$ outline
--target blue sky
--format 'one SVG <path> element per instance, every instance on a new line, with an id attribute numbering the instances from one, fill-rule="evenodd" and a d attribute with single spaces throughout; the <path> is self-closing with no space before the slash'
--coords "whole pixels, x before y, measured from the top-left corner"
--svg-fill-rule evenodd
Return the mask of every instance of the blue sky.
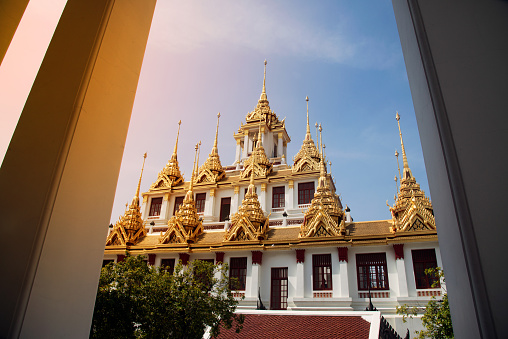
<path id="1" fill-rule="evenodd" d="M 307 2 L 303 1 L 251 2 L 225 1 L 158 1 L 153 21 L 134 105 L 111 221 L 115 222 L 134 194 L 144 152 L 148 152 L 142 184 L 142 192 L 147 190 L 171 155 L 175 140 L 178 120 L 182 119 L 178 159 L 187 181 L 190 177 L 195 143 L 202 140 L 201 164 L 211 149 L 215 132 L 216 115 L 220 110 L 219 152 L 223 166 L 234 162 L 235 144 L 233 136 L 248 112 L 252 111 L 258 101 L 263 79 L 263 61 L 267 59 L 267 92 L 271 107 L 282 119 L 286 116 L 286 127 L 292 141 L 288 146 L 289 158 L 296 154 L 304 138 L 306 109 L 305 96 L 309 96 L 310 121 L 323 124 L 323 140 L 341 201 L 350 207 L 354 219 L 358 221 L 391 218 L 385 201 L 393 202 L 397 166 L 394 153 L 400 146 L 395 112 L 399 110 L 403 135 L 410 166 L 417 180 L 428 195 L 428 186 L 410 92 L 391 2 L 387 0 Z M 10 91 L 0 84 L 0 91 Z M 12 116 L 16 109 L 9 107 Z"/>

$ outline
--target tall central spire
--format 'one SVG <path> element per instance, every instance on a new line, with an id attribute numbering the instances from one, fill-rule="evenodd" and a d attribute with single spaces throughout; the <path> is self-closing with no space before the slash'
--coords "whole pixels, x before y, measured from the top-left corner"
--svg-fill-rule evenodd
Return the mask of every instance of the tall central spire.
<path id="1" fill-rule="evenodd" d="M 409 167 L 407 158 L 403 141 L 402 136 L 400 124 L 400 116 L 398 112 L 396 112 L 396 118 L 398 125 L 400 139 L 401 143 L 401 147 L 403 159 L 403 178 L 400 180 L 409 178 L 413 176 Z"/>
<path id="2" fill-rule="evenodd" d="M 220 112 L 217 115 L 217 122 L 216 133 L 213 148 L 212 152 L 213 151 L 218 152 L 217 146 L 218 144 L 217 139 L 218 141 L 218 132 L 219 124 Z"/>
<path id="3" fill-rule="evenodd" d="M 306 135 L 305 140 L 310 140 L 311 138 L 310 128 L 309 119 L 309 100 L 308 96 L 306 96 L 307 114 L 307 118 Z"/>
<path id="4" fill-rule="evenodd" d="M 143 158 L 144 158 L 142 167 L 140 177 L 139 179 L 137 188 L 135 196 L 133 199 L 133 204 L 135 199 L 136 201 L 137 199 L 137 203 L 139 206 L 139 201 L 140 187 L 143 173 L 145 161 L 147 156 L 147 155 L 146 151 L 144 155 L 143 154 Z"/>
<path id="5" fill-rule="evenodd" d="M 260 98 L 260 100 L 267 100 L 266 87 L 266 69 L 267 61 L 265 58 L 264 65 L 264 75 L 262 91 Z"/>
<path id="6" fill-rule="evenodd" d="M 179 136 L 179 132 L 181 123 L 181 121 L 180 119 L 178 123 L 179 127 L 178 125 L 178 130 L 175 144 L 174 149 L 173 156 L 175 156 L 176 158 L 177 153 L 177 149 Z"/>

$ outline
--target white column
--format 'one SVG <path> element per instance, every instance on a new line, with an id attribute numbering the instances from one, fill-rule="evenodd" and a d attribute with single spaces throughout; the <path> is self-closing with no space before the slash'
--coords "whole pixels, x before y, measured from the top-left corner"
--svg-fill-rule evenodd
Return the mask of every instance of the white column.
<path id="1" fill-rule="evenodd" d="M 398 297 L 408 297 L 408 289 L 406 275 L 405 264 L 404 259 L 397 259 L 396 261 L 396 265 L 398 280 L 399 289 L 399 293 Z"/>
<path id="2" fill-rule="evenodd" d="M 232 215 L 238 211 L 239 203 L 239 191 L 240 187 L 238 186 L 234 186 L 234 195 L 231 202 L 230 214 Z"/>
<path id="3" fill-rule="evenodd" d="M 236 139 L 236 146 L 235 163 L 237 164 L 239 163 L 241 155 L 241 139 Z"/>
<path id="4" fill-rule="evenodd" d="M 279 133 L 278 134 L 278 138 L 277 153 L 277 157 L 281 157 L 283 153 L 283 133 L 281 132 Z"/>
<path id="5" fill-rule="evenodd" d="M 349 292 L 348 271 L 348 263 L 345 261 L 341 261 L 339 264 L 339 271 L 340 287 L 339 294 L 340 292 L 340 297 L 350 297 Z"/>
<path id="6" fill-rule="evenodd" d="M 209 194 L 208 198 L 205 202 L 205 206 L 204 215 L 203 219 L 206 221 L 214 221 L 215 201 L 215 188 L 211 188 Z"/>
<path id="7" fill-rule="evenodd" d="M 148 213 L 147 212 L 147 204 L 148 196 L 144 194 L 140 210 L 141 212 L 141 217 L 143 220 L 146 219 Z"/>
<path id="8" fill-rule="evenodd" d="M 286 195 L 286 203 L 287 201 L 286 209 L 293 209 L 295 208 L 294 203 L 294 184 L 293 180 L 289 180 L 288 185 L 288 191 Z"/>
<path id="9" fill-rule="evenodd" d="M 305 289 L 304 264 L 305 263 L 301 262 L 297 264 L 296 280 L 295 297 L 298 298 L 303 298 L 304 296 Z"/>
<path id="10" fill-rule="evenodd" d="M 250 295 L 246 295 L 246 297 L 257 297 L 258 295 L 259 284 L 260 272 L 260 265 L 258 264 L 252 264 L 252 268 L 251 271 L 252 273 L 251 278 Z"/>
<path id="11" fill-rule="evenodd" d="M 170 195 L 169 193 L 165 193 L 163 198 L 163 202 L 162 202 L 160 214 L 161 218 L 166 219 L 168 219 L 169 201 L 169 197 Z"/>
<path id="12" fill-rule="evenodd" d="M 242 159 L 247 158 L 248 154 L 249 145 L 249 141 L 248 130 L 244 131 L 244 146 L 242 154 Z"/>
<path id="13" fill-rule="evenodd" d="M 266 183 L 262 183 L 261 186 L 259 197 L 260 206 L 264 212 L 267 212 L 266 199 L 266 191 L 267 187 Z"/>

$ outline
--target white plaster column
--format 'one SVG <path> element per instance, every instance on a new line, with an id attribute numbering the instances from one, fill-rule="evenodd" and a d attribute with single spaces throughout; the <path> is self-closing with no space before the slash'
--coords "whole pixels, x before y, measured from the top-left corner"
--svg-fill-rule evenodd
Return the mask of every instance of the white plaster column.
<path id="1" fill-rule="evenodd" d="M 147 204 L 148 196 L 146 195 L 144 195 L 142 200 L 141 209 L 140 207 L 141 214 L 141 218 L 144 220 L 147 216 L 148 211 L 147 210 Z"/>
<path id="2" fill-rule="evenodd" d="M 235 162 L 237 165 L 240 161 L 241 153 L 241 139 L 239 138 L 240 139 L 236 139 L 236 149 L 235 158 Z"/>
<path id="3" fill-rule="evenodd" d="M 393 246 L 395 253 L 395 261 L 397 273 L 398 283 L 398 297 L 408 297 L 408 290 L 406 274 L 404 256 L 403 244 L 394 244 Z"/>
<path id="4" fill-rule="evenodd" d="M 288 183 L 288 191 L 286 195 L 286 203 L 287 201 L 286 209 L 293 209 L 295 208 L 294 203 L 294 184 L 293 180 L 289 180 Z"/>
<path id="5" fill-rule="evenodd" d="M 163 197 L 163 201 L 161 206 L 160 217 L 164 219 L 168 219 L 169 201 L 170 193 L 166 193 Z"/>
<path id="6" fill-rule="evenodd" d="M 206 221 L 213 221 L 214 217 L 215 205 L 215 188 L 211 188 L 209 192 L 208 198 L 206 199 L 205 203 L 205 207 L 203 219 Z"/>
<path id="7" fill-rule="evenodd" d="M 283 153 L 283 134 L 282 132 L 279 132 L 278 135 L 277 156 L 277 157 L 281 157 Z"/>
<path id="8" fill-rule="evenodd" d="M 244 145 L 242 155 L 242 159 L 247 158 L 248 154 L 249 144 L 249 134 L 248 130 L 245 130 L 244 133 Z"/>
<path id="9" fill-rule="evenodd" d="M 267 212 L 266 200 L 266 196 L 267 184 L 265 183 L 261 183 L 261 186 L 259 198 L 260 205 L 263 211 L 266 212 Z"/>
<path id="10" fill-rule="evenodd" d="M 252 264 L 252 268 L 251 270 L 252 274 L 251 279 L 251 285 L 249 291 L 250 291 L 250 295 L 246 295 L 246 297 L 256 297 L 257 299 L 259 287 L 260 273 L 260 268 L 261 268 L 259 264 Z"/>
<path id="11" fill-rule="evenodd" d="M 296 252 L 296 260 L 297 264 L 296 279 L 295 294 L 295 298 L 304 298 L 305 290 L 305 274 L 304 276 L 305 270 L 304 262 L 305 258 L 305 249 L 297 249 Z"/>
<path id="12" fill-rule="evenodd" d="M 239 203 L 239 193 L 240 187 L 238 186 L 234 186 L 234 195 L 231 202 L 231 208 L 230 210 L 232 215 L 238 211 Z"/>
<path id="13" fill-rule="evenodd" d="M 348 247 L 338 247 L 339 263 L 339 279 L 340 283 L 339 292 L 339 296 L 343 298 L 346 297 L 346 298 L 350 297 L 349 291 L 348 264 Z"/>

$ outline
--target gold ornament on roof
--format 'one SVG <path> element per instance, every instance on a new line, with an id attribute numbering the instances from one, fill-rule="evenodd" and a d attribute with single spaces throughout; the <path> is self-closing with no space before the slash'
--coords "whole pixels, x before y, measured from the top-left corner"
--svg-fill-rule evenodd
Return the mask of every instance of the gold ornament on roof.
<path id="1" fill-rule="evenodd" d="M 264 75 L 262 91 L 259 99 L 257 105 L 253 111 L 247 114 L 246 118 L 247 124 L 254 122 L 259 122 L 264 120 L 269 128 L 272 129 L 276 127 L 282 127 L 284 126 L 283 122 L 280 122 L 276 114 L 270 109 L 269 102 L 267 98 L 266 87 L 266 68 L 267 62 L 265 59 L 264 66 Z"/>
<path id="2" fill-rule="evenodd" d="M 309 207 L 304 216 L 304 220 L 299 234 L 299 238 L 320 237 L 341 236 L 345 234 L 345 228 L 344 213 L 342 209 L 337 195 L 332 192 L 328 183 L 328 178 L 324 161 L 322 156 L 320 163 L 320 175 L 317 189 Z"/>
<path id="3" fill-rule="evenodd" d="M 196 144 L 195 149 L 195 155 L 193 169 L 190 182 L 189 183 L 189 188 L 183 201 L 175 215 L 168 221 L 168 228 L 164 235 L 160 238 L 160 243 L 164 244 L 171 243 L 191 243 L 195 242 L 197 237 L 203 232 L 202 220 L 199 218 L 195 204 L 193 190 L 194 176 L 197 171 L 196 156 L 200 144 Z"/>
<path id="4" fill-rule="evenodd" d="M 266 235 L 269 229 L 269 218 L 264 216 L 264 213 L 260 206 L 257 195 L 255 191 L 254 180 L 254 173 L 251 171 L 250 179 L 250 183 L 248 187 L 247 192 L 237 213 L 234 214 L 231 219 L 231 228 L 227 230 L 224 236 L 224 241 L 249 241 L 266 239 Z"/>
<path id="5" fill-rule="evenodd" d="M 400 180 L 397 198 L 393 206 L 388 205 L 392 216 L 392 232 L 420 230 L 435 230 L 436 227 L 432 204 L 430 200 L 420 188 L 409 167 L 401 132 L 400 121 L 400 116 L 397 111 L 396 115 L 401 143 L 401 148 L 403 160 L 403 165 L 402 176 Z M 399 153 L 396 151 L 397 163 Z M 399 168 L 399 176 L 400 174 L 400 166 Z"/>
<path id="6" fill-rule="evenodd" d="M 244 179 L 250 176 L 253 171 L 256 177 L 265 177 L 272 172 L 273 166 L 268 159 L 265 152 L 261 139 L 261 123 L 259 126 L 258 138 L 255 150 L 252 153 L 249 158 L 244 161 L 244 168 L 241 174 L 241 178 Z"/>
<path id="7" fill-rule="evenodd" d="M 143 157 L 143 163 L 137 189 L 131 203 L 126 210 L 123 216 L 122 215 L 113 227 L 113 229 L 107 238 L 106 242 L 106 246 L 130 246 L 135 244 L 146 235 L 146 230 L 141 215 L 139 201 L 140 186 L 145 162 L 147 156 L 146 152 Z"/>
<path id="8" fill-rule="evenodd" d="M 179 168 L 177 157 L 177 152 L 178 142 L 181 120 L 178 123 L 178 130 L 175 144 L 173 153 L 170 159 L 163 170 L 159 172 L 157 180 L 151 185 L 150 189 L 170 188 L 184 182 L 184 180 Z"/>
<path id="9" fill-rule="evenodd" d="M 294 158 L 294 163 L 292 167 L 292 172 L 295 173 L 307 171 L 315 171 L 319 170 L 320 162 L 320 155 L 318 150 L 312 139 L 310 131 L 308 102 L 310 98 L 306 97 L 307 107 L 307 119 L 306 134 L 302 146 L 297 154 Z"/>
<path id="10" fill-rule="evenodd" d="M 207 182 L 215 183 L 223 179 L 226 175 L 220 161 L 217 144 L 219 123 L 220 113 L 217 113 L 217 125 L 215 138 L 212 150 L 204 164 L 200 167 L 198 173 L 196 177 L 196 183 L 200 183 Z"/>

